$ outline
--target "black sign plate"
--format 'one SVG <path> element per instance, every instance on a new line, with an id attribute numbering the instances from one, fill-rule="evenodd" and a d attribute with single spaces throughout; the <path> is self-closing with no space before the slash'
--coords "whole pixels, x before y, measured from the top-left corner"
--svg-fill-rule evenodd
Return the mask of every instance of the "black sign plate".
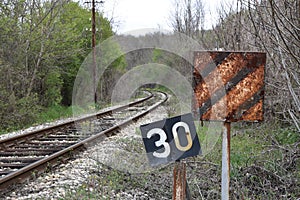
<path id="1" fill-rule="evenodd" d="M 173 161 L 180 160 L 187 157 L 195 156 L 201 154 L 201 149 L 199 140 L 197 135 L 196 130 L 193 119 L 192 114 L 186 114 L 184 115 L 178 116 L 171 118 L 166 119 L 148 124 L 140 126 L 140 129 L 142 134 L 143 140 L 149 161 L 151 166 L 156 166 L 161 164 L 165 164 Z"/>

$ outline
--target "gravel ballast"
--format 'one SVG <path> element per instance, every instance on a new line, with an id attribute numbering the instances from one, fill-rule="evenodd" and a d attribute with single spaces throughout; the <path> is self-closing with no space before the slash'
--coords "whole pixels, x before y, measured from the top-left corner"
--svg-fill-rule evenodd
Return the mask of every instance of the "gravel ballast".
<path id="1" fill-rule="evenodd" d="M 149 167 L 139 130 L 140 125 L 153 122 L 167 117 L 167 113 L 164 107 L 160 107 L 155 110 L 136 122 L 127 126 L 115 135 L 107 138 L 93 146 L 89 146 L 86 151 L 83 152 L 74 159 L 65 164 L 62 164 L 58 167 L 50 172 L 46 173 L 16 189 L 6 196 L 6 199 L 68 199 L 79 198 L 78 193 L 82 195 L 92 195 L 88 198 L 101 199 L 157 199 L 156 195 L 151 193 L 151 191 L 147 191 L 147 187 L 152 187 L 151 178 L 153 170 L 160 170 Z M 168 183 L 168 187 L 172 187 L 172 182 L 171 178 L 172 174 L 170 170 Z M 166 197 L 160 196 L 160 199 L 170 199 L 170 193 L 168 192 Z M 143 188 L 132 186 L 130 182 L 141 186 Z M 158 187 L 162 184 L 166 183 L 159 183 Z"/>

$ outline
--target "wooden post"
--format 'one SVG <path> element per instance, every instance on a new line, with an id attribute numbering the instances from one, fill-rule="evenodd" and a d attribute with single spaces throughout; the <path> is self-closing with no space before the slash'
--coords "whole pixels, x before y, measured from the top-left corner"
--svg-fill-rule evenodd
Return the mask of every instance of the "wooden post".
<path id="1" fill-rule="evenodd" d="M 186 164 L 182 162 L 178 161 L 176 161 L 175 166 L 173 172 L 173 179 L 174 177 L 173 184 L 173 200 L 185 200 L 187 195 L 186 192 L 187 183 L 186 178 Z"/>
<path id="2" fill-rule="evenodd" d="M 224 122 L 224 127 L 222 133 L 222 177 L 221 186 L 222 184 L 221 193 L 221 199 L 224 200 L 229 200 L 230 179 L 230 122 Z"/>

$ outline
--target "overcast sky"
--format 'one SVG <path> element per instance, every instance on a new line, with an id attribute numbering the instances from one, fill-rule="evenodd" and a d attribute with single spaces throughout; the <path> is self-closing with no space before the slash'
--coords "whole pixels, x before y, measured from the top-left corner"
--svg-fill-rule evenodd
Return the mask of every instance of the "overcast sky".
<path id="1" fill-rule="evenodd" d="M 113 17 L 115 21 L 119 22 L 119 26 L 117 30 L 118 33 L 122 33 L 133 30 L 137 29 L 150 28 L 159 28 L 163 30 L 171 30 L 170 23 L 170 19 L 171 13 L 174 8 L 173 4 L 174 0 L 104 0 L 104 4 L 100 7 L 99 5 L 98 8 L 102 10 L 109 19 Z M 222 3 L 229 4 L 234 2 L 234 0 L 203 0 L 204 5 L 206 9 L 206 22 L 207 20 L 206 28 L 211 28 L 211 24 L 216 22 L 216 16 L 215 12 L 216 8 L 222 4 Z"/>

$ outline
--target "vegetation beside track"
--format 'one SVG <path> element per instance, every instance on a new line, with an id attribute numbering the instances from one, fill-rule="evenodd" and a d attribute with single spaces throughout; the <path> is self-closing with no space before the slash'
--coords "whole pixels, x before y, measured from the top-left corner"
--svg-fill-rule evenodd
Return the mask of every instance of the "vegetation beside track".
<path id="1" fill-rule="evenodd" d="M 270 128 L 262 125 L 255 130 L 234 128 L 231 143 L 231 186 L 230 193 L 231 199 L 297 199 L 300 192 L 300 176 L 299 172 L 300 166 L 300 160 L 299 135 L 286 129 L 276 130 Z M 132 174 L 126 173 L 112 169 L 99 163 L 104 170 L 94 172 L 83 185 L 76 190 L 71 191 L 66 195 L 67 199 L 72 199 L 76 197 L 83 199 L 101 199 L 122 198 L 122 194 L 127 194 L 136 195 L 137 199 L 157 198 L 164 199 L 168 199 L 172 198 L 173 164 L 161 169 L 141 174 Z M 187 179 L 191 195 L 195 199 L 219 199 L 221 195 L 221 136 L 211 152 L 204 157 L 199 156 L 195 158 L 187 159 Z M 135 146 L 130 150 L 143 151 L 143 144 L 139 144 L 135 141 L 124 140 L 120 141 Z"/>
<path id="2" fill-rule="evenodd" d="M 272 124 L 266 123 L 256 124 L 232 123 L 231 146 L 231 187 L 230 191 L 231 199 L 297 199 L 300 192 L 300 175 L 299 171 L 300 167 L 300 137 L 298 133 L 287 127 L 282 127 L 277 123 Z M 67 199 L 71 199 L 79 196 L 83 199 L 101 199 L 122 198 L 122 194 L 136 195 L 137 199 L 157 198 L 164 199 L 168 199 L 172 198 L 173 164 L 163 168 L 141 174 L 132 174 L 126 173 L 112 169 L 99 163 L 101 171 L 95 171 L 83 185 L 76 190 L 70 191 L 67 195 Z M 202 127 L 200 122 L 195 122 L 201 143 L 204 147 L 204 140 L 206 136 L 212 134 L 219 137 L 211 150 L 207 155 L 186 159 L 187 165 L 187 179 L 191 195 L 195 199 L 219 199 L 221 195 L 221 133 L 216 134 L 209 131 L 206 121 Z M 144 149 L 141 141 L 126 139 L 122 139 L 117 142 L 122 143 L 126 150 L 143 153 Z M 172 107 L 177 104 L 175 99 L 171 99 L 165 104 Z M 173 109 L 165 108 L 168 113 Z M 136 135 L 141 133 L 136 129 Z"/>
<path id="3" fill-rule="evenodd" d="M 288 133 L 288 137 L 281 138 L 286 130 L 268 132 L 265 128 L 255 131 L 247 131 L 238 129 L 234 129 L 234 134 L 232 138 L 231 165 L 231 199 L 297 199 L 299 192 L 299 182 L 300 176 L 299 172 L 300 164 L 299 158 L 300 154 L 299 147 L 299 141 L 297 146 L 297 142 L 299 138 L 296 133 Z M 122 198 L 122 194 L 135 196 L 141 199 L 153 198 L 168 199 L 172 198 L 172 176 L 173 164 L 161 169 L 141 174 L 132 174 L 126 173 L 112 169 L 99 163 L 101 166 L 102 171 L 95 171 L 81 187 L 67 193 L 66 199 L 72 199 L 76 197 L 80 197 L 80 199 L 105 199 Z M 204 158 L 200 156 L 195 158 L 187 159 L 187 178 L 191 194 L 194 199 L 219 199 L 221 195 L 221 143 L 220 138 L 214 149 Z M 135 141 L 134 150 L 138 149 Z M 121 142 L 130 142 L 124 140 Z"/>
<path id="4" fill-rule="evenodd" d="M 42 108 L 33 116 L 31 116 L 30 112 L 26 115 L 23 116 L 27 118 L 26 122 L 22 123 L 16 123 L 12 120 L 10 125 L 4 128 L 2 127 L 0 130 L 0 134 L 4 134 L 9 132 L 27 128 L 33 126 L 44 123 L 53 121 L 58 119 L 67 118 L 72 116 L 72 107 L 67 107 L 59 105 L 55 105 L 48 108 Z"/>

